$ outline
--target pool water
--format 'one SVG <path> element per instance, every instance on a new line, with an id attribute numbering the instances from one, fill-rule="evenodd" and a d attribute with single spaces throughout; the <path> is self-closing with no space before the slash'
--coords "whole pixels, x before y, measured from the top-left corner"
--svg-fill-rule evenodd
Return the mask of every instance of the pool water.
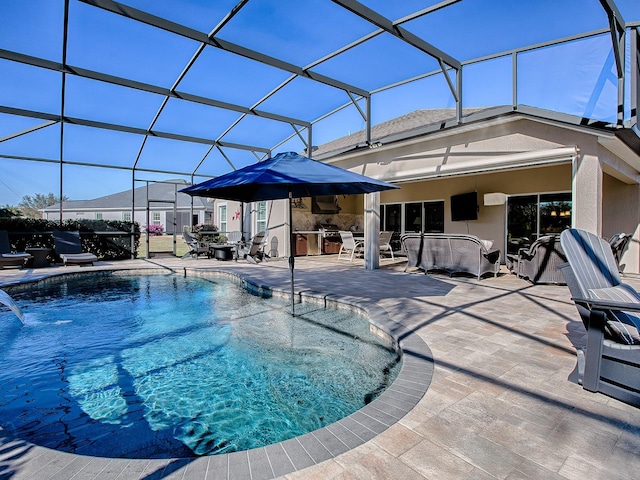
<path id="1" fill-rule="evenodd" d="M 361 408 L 391 383 L 399 370 L 400 356 L 370 331 L 366 319 L 348 310 L 328 309 L 312 304 L 296 305 L 296 318 L 290 316 L 287 300 L 257 298 L 226 279 L 185 278 L 172 275 L 114 275 L 84 276 L 45 283 L 12 295 L 24 313 L 24 327 L 11 311 L 0 310 L 0 427 L 22 439 L 54 449 L 85 455 L 130 458 L 169 458 L 234 452 L 267 445 L 312 431 L 340 419 Z"/>

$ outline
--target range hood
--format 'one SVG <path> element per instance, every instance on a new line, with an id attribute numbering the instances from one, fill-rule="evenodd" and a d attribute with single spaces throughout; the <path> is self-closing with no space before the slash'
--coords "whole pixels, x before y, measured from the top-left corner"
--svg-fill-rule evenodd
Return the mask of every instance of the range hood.
<path id="1" fill-rule="evenodd" d="M 319 196 L 315 197 L 312 197 L 312 214 L 334 214 L 339 213 L 340 209 L 336 196 Z"/>

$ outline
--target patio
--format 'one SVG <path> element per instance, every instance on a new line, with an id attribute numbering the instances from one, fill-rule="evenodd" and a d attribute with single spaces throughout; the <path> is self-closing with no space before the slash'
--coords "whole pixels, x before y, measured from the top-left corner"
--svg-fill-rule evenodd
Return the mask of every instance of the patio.
<path id="1" fill-rule="evenodd" d="M 332 459 L 285 476 L 289 479 L 368 478 L 420 479 L 505 478 L 634 479 L 640 467 L 640 411 L 602 395 L 594 394 L 567 380 L 575 365 L 573 342 L 581 342 L 583 328 L 566 287 L 534 285 L 508 274 L 479 281 L 472 278 L 402 273 L 404 262 L 383 261 L 381 270 L 363 270 L 359 263 L 338 262 L 335 256 L 297 258 L 296 269 L 296 292 L 308 290 L 340 295 L 384 309 L 391 319 L 412 329 L 429 345 L 435 360 L 434 377 L 425 396 L 412 411 L 373 439 Z M 54 452 L 4 436 L 0 453 L 0 475 L 7 478 L 123 479 L 144 478 L 239 478 L 215 457 L 202 457 L 193 461 L 171 460 L 133 461 L 82 457 Z M 48 269 L 0 270 L 0 285 L 45 274 L 113 268 L 169 268 L 180 272 L 185 268 L 215 268 L 236 273 L 286 292 L 289 285 L 289 272 L 285 260 L 259 264 L 168 258 L 97 263 L 94 267 L 52 267 Z M 625 278 L 629 283 L 640 284 L 637 278 Z M 266 479 L 274 472 L 264 472 Z"/>

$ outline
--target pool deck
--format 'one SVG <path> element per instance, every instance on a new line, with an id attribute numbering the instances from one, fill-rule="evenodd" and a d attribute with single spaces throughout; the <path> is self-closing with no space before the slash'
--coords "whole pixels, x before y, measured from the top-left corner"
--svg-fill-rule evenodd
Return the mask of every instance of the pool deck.
<path id="1" fill-rule="evenodd" d="M 575 366 L 575 345 L 584 345 L 584 330 L 565 286 L 535 286 L 504 272 L 497 278 L 476 279 L 468 277 L 403 272 L 404 261 L 383 261 L 380 270 L 364 271 L 361 261 L 339 262 L 335 256 L 296 258 L 296 292 L 319 292 L 367 306 L 424 341 L 434 360 L 420 358 L 434 370 L 428 372 L 428 390 L 407 413 L 394 420 L 380 433 L 363 430 L 358 446 L 341 445 L 339 451 L 324 456 L 299 441 L 301 458 L 276 458 L 273 451 L 231 454 L 221 457 L 167 460 L 125 460 L 84 457 L 52 451 L 0 434 L 0 478 L 25 479 L 162 479 L 277 478 L 282 460 L 298 465 L 281 477 L 288 479 L 617 479 L 637 479 L 640 474 L 640 410 L 600 394 L 589 393 L 568 379 Z M 289 273 L 285 259 L 256 264 L 201 259 L 160 257 L 155 259 L 97 263 L 94 267 L 54 267 L 39 269 L 0 269 L 0 286 L 45 275 L 110 268 L 167 268 L 180 272 L 185 268 L 226 270 L 285 292 L 289 291 Z M 244 458 L 251 468 L 244 471 L 230 467 L 235 456 Z M 639 288 L 640 278 L 628 276 L 624 279 Z"/>

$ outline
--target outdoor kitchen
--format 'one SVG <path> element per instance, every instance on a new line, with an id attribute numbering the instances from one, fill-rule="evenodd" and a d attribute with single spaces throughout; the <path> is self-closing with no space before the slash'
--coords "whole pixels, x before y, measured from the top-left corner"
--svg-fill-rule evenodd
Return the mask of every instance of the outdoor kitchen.
<path id="1" fill-rule="evenodd" d="M 339 231 L 344 230 L 350 230 L 356 234 L 363 234 L 363 205 L 362 196 L 354 195 L 346 196 L 327 196 L 295 199 L 293 204 L 292 217 L 294 240 L 294 256 L 336 254 L 340 252 L 341 242 Z"/>

